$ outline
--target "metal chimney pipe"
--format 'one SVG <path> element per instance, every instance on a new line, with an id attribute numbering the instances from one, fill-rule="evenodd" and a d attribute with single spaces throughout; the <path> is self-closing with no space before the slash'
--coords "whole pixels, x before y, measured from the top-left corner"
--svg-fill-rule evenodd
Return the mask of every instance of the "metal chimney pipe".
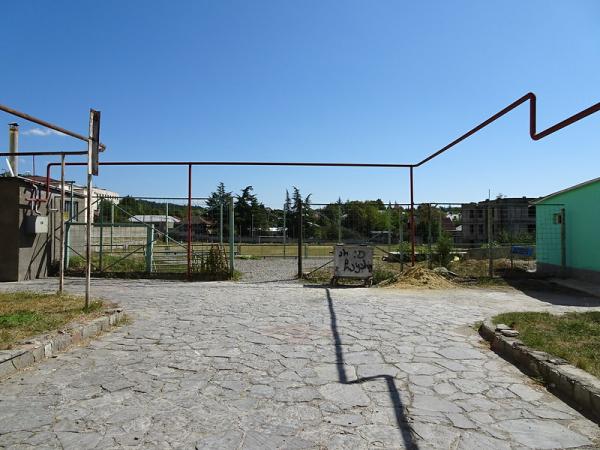
<path id="1" fill-rule="evenodd" d="M 9 123 L 9 153 L 14 154 L 18 153 L 18 145 L 19 127 L 18 123 Z M 9 156 L 9 163 L 15 176 L 18 176 L 18 156 L 14 155 L 15 156 Z"/>

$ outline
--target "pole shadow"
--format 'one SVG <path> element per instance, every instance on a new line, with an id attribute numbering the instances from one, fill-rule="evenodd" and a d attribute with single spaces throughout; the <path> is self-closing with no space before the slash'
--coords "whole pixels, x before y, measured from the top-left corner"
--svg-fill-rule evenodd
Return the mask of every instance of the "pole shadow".
<path id="1" fill-rule="evenodd" d="M 355 380 L 349 381 L 344 369 L 345 364 L 341 338 L 337 326 L 337 319 L 330 291 L 330 289 L 326 289 L 327 299 L 330 317 L 330 322 L 334 343 L 336 359 L 336 365 L 338 373 L 338 379 L 340 383 L 349 385 L 366 383 L 366 382 L 383 379 L 386 382 L 390 399 L 393 405 L 397 425 L 406 449 L 418 450 L 419 448 L 415 440 L 415 434 L 407 420 L 403 403 L 402 403 L 394 377 L 384 374 L 358 378 Z"/>

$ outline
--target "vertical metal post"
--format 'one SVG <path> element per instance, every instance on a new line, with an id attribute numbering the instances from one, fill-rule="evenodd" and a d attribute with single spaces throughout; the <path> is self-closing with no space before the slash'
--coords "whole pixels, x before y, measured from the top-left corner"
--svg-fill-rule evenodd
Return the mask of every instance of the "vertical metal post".
<path id="1" fill-rule="evenodd" d="M 62 294 L 64 290 L 64 274 L 65 252 L 65 241 L 64 218 L 65 210 L 64 212 L 65 198 L 65 157 L 64 153 L 61 157 L 61 189 L 59 213 L 60 219 L 60 250 L 59 277 L 59 294 Z"/>
<path id="2" fill-rule="evenodd" d="M 223 244 L 223 235 L 224 229 L 223 218 L 224 220 L 223 213 L 223 203 L 224 199 L 222 197 L 220 200 L 220 218 L 219 222 L 220 226 L 219 230 L 220 242 L 221 247 Z"/>
<path id="3" fill-rule="evenodd" d="M 146 272 L 151 274 L 152 270 L 153 251 L 154 235 L 154 225 L 146 227 L 147 231 L 146 250 Z"/>
<path id="4" fill-rule="evenodd" d="M 400 258 L 401 270 L 402 272 L 404 267 L 403 236 L 403 217 L 402 208 L 399 208 L 399 250 Z"/>
<path id="5" fill-rule="evenodd" d="M 560 232 L 561 236 L 561 276 L 566 277 L 567 260 L 566 249 L 566 219 L 565 208 L 561 208 L 560 212 L 561 216 Z"/>
<path id="6" fill-rule="evenodd" d="M 165 220 L 165 242 L 168 249 L 169 243 L 169 204 L 168 199 L 166 203 Z"/>
<path id="7" fill-rule="evenodd" d="M 69 267 L 70 259 L 70 246 L 69 248 L 70 240 L 70 235 L 71 223 L 67 221 L 65 228 L 65 233 L 64 254 L 64 267 L 65 269 Z"/>
<path id="8" fill-rule="evenodd" d="M 283 212 L 283 253 L 284 259 L 286 256 L 287 230 L 286 218 L 287 210 L 287 204 L 284 203 Z"/>
<path id="9" fill-rule="evenodd" d="M 113 251 L 113 243 L 114 215 L 114 200 L 115 202 L 114 198 L 111 202 L 111 219 L 110 238 L 110 248 L 111 254 Z"/>
<path id="10" fill-rule="evenodd" d="M 69 216 L 69 220 L 66 225 L 64 244 L 64 260 L 63 265 L 65 269 L 69 267 L 70 259 L 70 233 L 71 223 L 73 220 L 78 221 L 78 218 L 74 218 L 74 193 L 73 186 L 74 182 L 72 180 L 70 183 L 70 199 Z"/>
<path id="11" fill-rule="evenodd" d="M 98 205 L 99 215 L 100 228 L 99 245 L 99 271 L 102 272 L 103 268 L 103 231 L 104 227 L 103 226 L 104 222 L 103 217 L 103 209 L 104 203 L 103 199 L 99 199 Z"/>
<path id="12" fill-rule="evenodd" d="M 234 238 L 235 233 L 234 214 L 234 199 L 232 195 L 230 199 L 229 210 L 229 250 L 230 272 L 230 277 L 234 277 Z"/>
<path id="13" fill-rule="evenodd" d="M 415 246 L 416 228 L 415 224 L 414 203 L 414 192 L 413 169 L 412 165 L 410 168 L 410 204 L 411 202 L 410 209 L 411 207 L 410 214 L 410 223 L 411 245 L 411 261 L 413 267 L 416 261 L 415 252 Z"/>
<path id="14" fill-rule="evenodd" d="M 297 248 L 298 260 L 298 279 L 302 279 L 303 275 L 302 246 L 303 248 L 303 223 L 302 200 L 298 200 L 297 208 L 298 212 L 298 244 Z"/>
<path id="15" fill-rule="evenodd" d="M 341 204 L 338 204 L 338 216 L 337 220 L 338 232 L 338 243 L 341 244 L 342 242 L 341 226 L 342 220 L 342 209 Z"/>
<path id="16" fill-rule="evenodd" d="M 428 269 L 432 269 L 433 265 L 432 250 L 432 226 L 431 221 L 432 223 L 431 203 L 429 203 L 428 206 Z"/>
<path id="17" fill-rule="evenodd" d="M 74 221 L 72 220 L 79 221 L 77 220 L 79 219 L 74 217 L 74 191 L 73 186 L 74 182 L 72 180 L 70 183 L 70 200 L 69 217 L 69 221 Z"/>
<path id="18" fill-rule="evenodd" d="M 492 243 L 492 217 L 491 200 L 492 199 L 488 198 L 487 217 L 487 226 L 488 248 L 488 275 L 491 279 L 493 276 L 493 266 Z"/>
<path id="19" fill-rule="evenodd" d="M 388 202 L 387 217 L 387 241 L 388 253 L 391 252 L 391 239 L 392 227 L 391 208 L 391 204 L 392 203 Z"/>
<path id="20" fill-rule="evenodd" d="M 187 279 L 191 281 L 192 269 L 192 222 L 192 168 L 192 164 L 188 164 L 188 197 L 187 220 L 188 224 L 187 235 Z"/>
<path id="21" fill-rule="evenodd" d="M 92 212 L 92 164 L 93 128 L 94 124 L 93 117 L 93 111 L 90 110 L 89 134 L 88 143 L 87 168 L 87 198 L 86 221 L 86 275 L 85 298 L 85 307 L 89 308 L 90 304 L 91 278 L 92 259 L 91 246 L 91 239 L 92 221 L 93 217 Z"/>

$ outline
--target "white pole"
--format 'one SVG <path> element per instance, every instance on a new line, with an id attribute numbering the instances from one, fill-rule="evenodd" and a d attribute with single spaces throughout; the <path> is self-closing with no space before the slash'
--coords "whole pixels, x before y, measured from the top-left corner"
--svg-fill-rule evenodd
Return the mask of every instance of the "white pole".
<path id="1" fill-rule="evenodd" d="M 59 209 L 60 221 L 60 255 L 59 278 L 59 293 L 62 294 L 64 290 L 64 276 L 65 254 L 65 243 L 64 220 L 65 189 L 65 156 L 64 153 L 61 157 L 61 186 L 60 205 Z"/>

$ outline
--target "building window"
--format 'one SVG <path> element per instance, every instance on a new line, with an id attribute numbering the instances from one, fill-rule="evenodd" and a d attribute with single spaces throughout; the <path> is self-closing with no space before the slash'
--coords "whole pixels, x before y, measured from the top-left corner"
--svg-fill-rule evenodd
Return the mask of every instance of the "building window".
<path id="1" fill-rule="evenodd" d="M 563 220 L 562 219 L 562 214 L 560 213 L 556 213 L 554 214 L 553 215 L 553 220 L 554 224 L 562 224 Z"/>
<path id="2" fill-rule="evenodd" d="M 484 234 L 484 228 L 483 224 L 479 224 L 479 234 Z"/>
<path id="3" fill-rule="evenodd" d="M 475 226 L 472 224 L 470 224 L 469 229 L 470 229 L 470 233 L 473 234 L 475 233 Z"/>

